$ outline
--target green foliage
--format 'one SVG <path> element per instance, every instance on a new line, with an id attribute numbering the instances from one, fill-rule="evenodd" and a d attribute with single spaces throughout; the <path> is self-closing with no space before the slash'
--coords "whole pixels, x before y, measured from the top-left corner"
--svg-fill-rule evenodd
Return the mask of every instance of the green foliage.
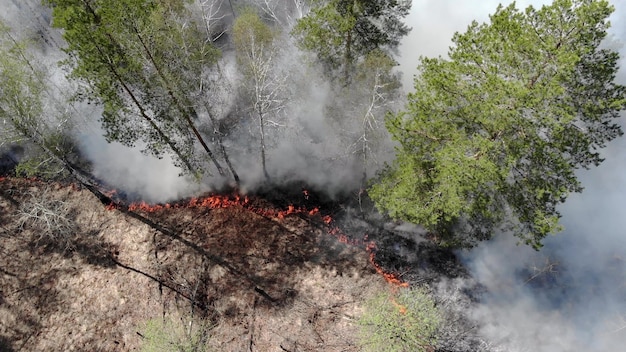
<path id="1" fill-rule="evenodd" d="M 418 288 L 402 289 L 396 297 L 385 294 L 380 294 L 371 299 L 366 303 L 365 310 L 358 322 L 360 329 L 359 333 L 360 343 L 365 351 L 386 352 L 413 352 L 430 351 L 436 342 L 436 335 L 441 322 L 440 315 L 433 301 L 425 290 Z M 405 307 L 405 311 L 399 307 Z"/>
<path id="2" fill-rule="evenodd" d="M 577 169 L 599 164 L 602 160 L 599 151 L 609 141 L 621 135 L 622 130 L 615 120 L 626 106 L 625 87 L 614 83 L 618 59 L 617 52 L 599 47 L 609 25 L 607 19 L 613 10 L 606 0 L 555 0 L 553 5 L 519 11 L 512 5 L 498 8 L 488 24 L 472 23 L 464 34 L 455 34 L 449 60 L 441 58 L 421 58 L 420 75 L 415 78 L 415 92 L 408 95 L 407 110 L 388 117 L 387 128 L 399 145 L 395 162 L 383 173 L 379 181 L 371 187 L 370 194 L 380 210 L 388 212 L 392 217 L 424 225 L 448 244 L 471 245 L 474 241 L 489 238 L 496 229 L 508 230 L 533 247 L 540 248 L 543 237 L 560 230 L 558 204 L 564 202 L 571 192 L 580 192 L 582 188 L 575 173 Z"/>
<path id="3" fill-rule="evenodd" d="M 70 128 L 71 117 L 64 113 L 60 113 L 56 108 L 53 96 L 49 90 L 44 69 L 36 66 L 29 54 L 26 43 L 16 41 L 9 28 L 0 23 L 0 122 L 2 126 L 0 130 L 0 147 L 13 143 L 21 144 L 28 151 L 20 162 L 16 171 L 27 176 L 37 176 L 47 178 L 53 178 L 63 174 L 63 166 L 60 160 L 69 157 L 73 150 L 71 139 L 67 136 L 67 132 Z"/>
<path id="4" fill-rule="evenodd" d="M 344 75 L 345 80 L 351 75 L 357 61 L 376 49 L 392 50 L 398 46 L 400 39 L 408 33 L 409 29 L 406 25 L 402 23 L 402 18 L 407 15 L 411 5 L 410 1 L 396 0 L 331 0 L 326 2 L 322 2 L 306 16 L 298 21 L 292 33 L 301 49 L 314 52 L 323 65 L 330 77 L 334 77 L 338 72 Z"/>
<path id="5" fill-rule="evenodd" d="M 70 77 L 83 83 L 83 92 L 79 97 L 102 105 L 104 110 L 101 120 L 107 140 L 132 146 L 139 141 L 145 142 L 147 152 L 159 157 L 166 153 L 172 154 L 176 164 L 188 173 L 198 173 L 203 169 L 194 152 L 194 138 L 202 139 L 192 124 L 197 115 L 193 103 L 201 91 L 204 70 L 216 63 L 219 53 L 203 35 L 198 24 L 186 18 L 189 14 L 183 2 L 166 0 L 121 0 L 117 1 L 45 0 L 53 9 L 54 26 L 63 28 L 69 59 L 64 63 L 72 69 Z"/>
<path id="6" fill-rule="evenodd" d="M 62 165 L 57 162 L 54 158 L 48 157 L 42 153 L 37 153 L 33 155 L 24 157 L 15 168 L 16 175 L 26 177 L 34 177 L 42 179 L 55 179 L 65 177 L 65 171 Z"/>
<path id="7" fill-rule="evenodd" d="M 275 52 L 273 45 L 274 40 L 277 34 L 266 24 L 262 20 L 252 9 L 246 8 L 241 15 L 238 16 L 233 25 L 233 41 L 237 55 L 237 62 L 244 75 L 249 79 L 255 79 L 264 75 L 271 63 L 272 56 Z"/>
<path id="8" fill-rule="evenodd" d="M 143 343 L 141 347 L 141 352 L 168 352 L 172 351 L 187 352 L 208 352 L 207 342 L 210 337 L 209 334 L 211 329 L 204 321 L 194 325 L 191 321 L 187 322 L 183 320 L 175 320 L 171 318 L 164 318 L 160 319 L 156 318 L 147 321 L 142 333 L 143 339 Z"/>

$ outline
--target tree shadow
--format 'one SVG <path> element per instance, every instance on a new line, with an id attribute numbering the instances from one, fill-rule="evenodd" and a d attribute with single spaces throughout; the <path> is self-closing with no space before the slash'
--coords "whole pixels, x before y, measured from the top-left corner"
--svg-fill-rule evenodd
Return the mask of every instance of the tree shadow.
<path id="1" fill-rule="evenodd" d="M 291 215 L 283 219 L 265 217 L 239 206 L 228 209 L 190 209 L 162 210 L 150 213 L 133 212 L 126 209 L 119 210 L 156 230 L 152 249 L 154 258 L 168 257 L 169 261 L 159 259 L 158 272 L 154 274 L 155 280 L 173 287 L 193 288 L 193 282 L 202 281 L 206 287 L 204 306 L 211 306 L 211 301 L 223 296 L 234 296 L 247 297 L 248 303 L 254 300 L 253 295 L 263 298 L 258 304 L 274 308 L 287 308 L 298 295 L 298 270 L 309 270 L 315 266 L 343 275 L 358 267 L 366 267 L 366 262 L 357 263 L 355 253 L 360 251 L 335 240 L 326 234 L 321 219 L 314 220 L 304 216 Z M 181 273 L 181 268 L 195 268 L 193 272 Z M 193 297 L 192 293 L 187 291 L 185 297 Z"/>
<path id="2" fill-rule="evenodd" d="M 76 256 L 83 262 L 90 265 L 106 268 L 112 268 L 116 266 L 115 262 L 112 259 L 111 254 L 119 251 L 119 246 L 102 240 L 101 233 L 102 229 L 97 229 L 73 234 L 71 237 L 63 239 L 62 241 L 48 237 L 36 240 L 30 242 L 29 246 L 30 250 L 33 255 L 47 255 L 58 254 L 69 260 Z"/>
<path id="3" fill-rule="evenodd" d="M 20 207 L 31 195 L 22 189 L 40 185 L 30 183 L 24 188 L 25 180 L 17 180 L 15 185 L 11 180 L 0 191 L 0 219 L 3 231 L 0 237 L 0 311 L 5 315 L 6 321 L 12 322 L 3 332 L 6 336 L 0 336 L 0 350 L 28 350 L 33 341 L 42 330 L 50 317 L 69 308 L 67 304 L 77 297 L 67 297 L 66 288 L 60 287 L 59 283 L 70 277 L 78 276 L 85 269 L 85 265 L 109 268 L 117 266 L 110 258 L 109 252 L 117 250 L 114 245 L 103 241 L 100 235 L 102 228 L 87 231 L 77 228 L 75 232 L 61 240 L 47 235 L 27 226 L 18 226 L 17 218 Z M 71 222 L 75 220 L 76 213 L 69 213 Z"/>
<path id="4" fill-rule="evenodd" d="M 8 338 L 4 336 L 0 336 L 0 352 L 14 352 L 15 350 L 11 342 Z"/>

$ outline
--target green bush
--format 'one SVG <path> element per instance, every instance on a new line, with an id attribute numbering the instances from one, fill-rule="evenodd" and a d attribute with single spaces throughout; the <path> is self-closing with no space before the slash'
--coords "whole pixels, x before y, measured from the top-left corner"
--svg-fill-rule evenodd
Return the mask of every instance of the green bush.
<path id="1" fill-rule="evenodd" d="M 172 351 L 185 352 L 208 352 L 207 343 L 211 327 L 205 322 L 195 323 L 192 321 L 176 320 L 169 318 L 147 320 L 142 335 L 144 337 L 141 352 L 168 352 Z"/>
<path id="2" fill-rule="evenodd" d="M 359 340 L 362 347 L 365 351 L 387 352 L 416 352 L 429 351 L 431 346 L 435 345 L 437 331 L 441 322 L 440 315 L 433 301 L 426 290 L 419 288 L 403 289 L 396 293 L 385 293 L 379 294 L 366 302 L 365 310 L 358 322 L 360 327 Z"/>

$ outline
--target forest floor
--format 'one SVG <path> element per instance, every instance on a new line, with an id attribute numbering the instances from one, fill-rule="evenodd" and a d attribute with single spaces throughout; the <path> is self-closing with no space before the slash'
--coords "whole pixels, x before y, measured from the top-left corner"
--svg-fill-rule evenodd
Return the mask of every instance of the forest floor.
<path id="1" fill-rule="evenodd" d="M 358 351 L 357 319 L 367 298 L 390 287 L 370 262 L 368 252 L 361 246 L 346 245 L 328 233 L 328 227 L 320 215 L 264 213 L 252 210 L 274 207 L 257 198 L 253 206 L 234 205 L 216 208 L 175 206 L 149 210 L 108 209 L 88 191 L 74 186 L 11 178 L 0 178 L 0 351 L 124 351 L 141 350 L 160 338 L 167 344 L 207 343 L 216 351 Z M 53 208 L 62 218 L 34 211 L 39 206 Z M 46 231 L 57 226 L 58 232 Z"/>

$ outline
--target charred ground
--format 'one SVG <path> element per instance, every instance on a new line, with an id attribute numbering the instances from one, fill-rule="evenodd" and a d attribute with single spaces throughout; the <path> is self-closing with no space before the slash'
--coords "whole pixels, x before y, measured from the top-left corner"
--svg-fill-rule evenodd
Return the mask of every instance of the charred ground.
<path id="1" fill-rule="evenodd" d="M 235 203 L 236 196 L 228 194 L 219 196 L 234 202 L 213 207 L 191 206 L 193 199 L 151 208 L 119 206 L 108 210 L 91 192 L 71 184 L 52 184 L 31 180 L 5 178 L 0 181 L 0 269 L 0 339 L 2 350 L 63 350 L 122 351 L 139 349 L 146 338 L 144 329 L 147 321 L 162 319 L 185 324 L 201 320 L 210 324 L 206 339 L 215 350 L 232 351 L 358 351 L 356 324 L 363 302 L 373 293 L 390 288 L 376 271 L 363 243 L 376 240 L 375 261 L 411 284 L 436 281 L 440 275 L 463 275 L 463 271 L 453 255 L 416 239 L 414 234 L 393 228 L 359 208 L 348 195 L 341 199 L 320 196 L 301 185 L 263 190 Z M 35 203 L 45 201 L 64 206 L 64 216 L 74 227 L 74 231 L 61 237 L 48 236 L 36 221 L 23 221 L 23 212 Z"/>

